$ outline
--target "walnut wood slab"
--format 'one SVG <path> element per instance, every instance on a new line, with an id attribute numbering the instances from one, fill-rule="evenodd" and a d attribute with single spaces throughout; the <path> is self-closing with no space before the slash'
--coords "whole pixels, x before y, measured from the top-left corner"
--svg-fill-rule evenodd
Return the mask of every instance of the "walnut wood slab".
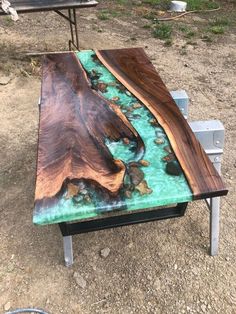
<path id="1" fill-rule="evenodd" d="M 110 152 L 105 144 L 105 139 L 114 140 L 116 141 L 123 138 L 127 138 L 132 141 L 136 142 L 136 154 L 141 156 L 144 149 L 143 141 L 121 111 L 119 107 L 109 102 L 90 87 L 86 74 L 76 56 L 72 53 L 58 54 L 49 55 L 44 59 L 41 98 L 41 107 L 39 129 L 38 159 L 35 200 L 39 201 L 51 198 L 57 195 L 66 180 L 81 179 L 89 180 L 112 194 L 116 194 L 122 186 L 125 172 L 125 166 L 121 160 L 114 160 Z"/>
<path id="2" fill-rule="evenodd" d="M 181 113 L 154 67 L 141 47 L 129 49 L 101 50 L 95 51 L 99 59 L 120 82 L 148 108 L 164 129 L 171 143 L 172 147 L 181 166 L 192 190 L 194 199 L 224 195 L 228 192 L 223 183 L 221 178 L 217 172 L 194 135 L 188 124 Z"/>

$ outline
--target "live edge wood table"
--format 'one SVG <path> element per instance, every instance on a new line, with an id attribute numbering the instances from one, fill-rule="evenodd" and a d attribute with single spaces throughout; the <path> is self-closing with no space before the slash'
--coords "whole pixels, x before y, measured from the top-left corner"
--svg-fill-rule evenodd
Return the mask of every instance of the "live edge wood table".
<path id="1" fill-rule="evenodd" d="M 183 216 L 188 202 L 209 198 L 213 200 L 220 196 L 226 195 L 227 191 L 219 175 L 197 140 L 154 67 L 141 48 L 105 50 L 50 54 L 44 58 L 43 69 L 40 114 L 37 172 L 33 222 L 40 225 L 58 223 L 64 239 L 64 250 L 66 266 L 73 264 L 72 235 L 97 230 L 162 219 Z M 218 235 L 213 233 L 211 237 L 212 255 L 216 254 L 218 242 L 213 239 Z M 218 218 L 213 216 L 212 225 Z M 216 225 L 213 230 L 218 230 Z"/>

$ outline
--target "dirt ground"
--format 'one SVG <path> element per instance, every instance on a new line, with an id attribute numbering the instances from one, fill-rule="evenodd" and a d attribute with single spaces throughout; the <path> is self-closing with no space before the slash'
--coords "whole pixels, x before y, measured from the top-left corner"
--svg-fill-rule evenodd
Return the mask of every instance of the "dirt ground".
<path id="1" fill-rule="evenodd" d="M 207 43 L 197 38 L 195 45 L 186 45 L 184 54 L 182 48 L 186 40 L 176 36 L 171 47 L 164 46 L 162 41 L 151 36 L 150 31 L 141 27 L 144 19 L 120 18 L 115 17 L 107 21 L 98 19 L 97 14 L 99 8 L 79 11 L 79 28 L 81 48 L 101 48 L 143 46 L 170 90 L 185 89 L 190 97 L 190 120 L 220 119 L 226 128 L 226 137 L 222 173 L 229 192 L 227 197 L 222 198 L 221 209 L 221 231 L 219 256 L 213 257 L 208 256 L 209 240 L 209 213 L 204 202 L 200 201 L 189 205 L 186 215 L 182 218 L 108 230 L 75 236 L 73 242 L 74 246 L 75 262 L 72 268 L 65 268 L 63 262 L 62 239 L 57 225 L 40 227 L 32 225 L 32 211 L 33 207 L 37 142 L 38 112 L 37 104 L 40 92 L 39 61 L 25 56 L 26 51 L 49 51 L 66 50 L 69 33 L 68 25 L 54 13 L 21 15 L 18 24 L 10 23 L 6 17 L 0 17 L 0 115 L 1 119 L 0 136 L 0 222 L 0 312 L 4 313 L 8 308 L 29 307 L 38 307 L 54 314 L 120 313 L 124 314 L 139 313 L 212 313 L 231 314 L 236 313 L 236 196 L 235 192 L 236 174 L 236 35 L 233 30 L 218 38 L 212 43 Z M 104 259 L 99 252 L 106 247 L 110 248 L 110 255 Z M 187 18 L 193 24 L 200 18 L 197 14 Z M 78 279 L 80 275 L 85 280 L 81 283 Z"/>

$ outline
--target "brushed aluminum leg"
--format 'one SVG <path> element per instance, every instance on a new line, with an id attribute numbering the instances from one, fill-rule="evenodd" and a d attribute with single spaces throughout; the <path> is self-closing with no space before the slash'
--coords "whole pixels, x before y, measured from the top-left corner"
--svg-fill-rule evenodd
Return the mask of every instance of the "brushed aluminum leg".
<path id="1" fill-rule="evenodd" d="M 72 266 L 73 262 L 73 251 L 72 240 L 72 236 L 63 236 L 63 240 L 64 254 L 65 266 L 67 267 Z"/>
<path id="2" fill-rule="evenodd" d="M 217 255 L 218 253 L 219 239 L 220 219 L 220 197 L 216 197 L 211 199 L 210 200 L 210 255 L 213 256 Z"/>

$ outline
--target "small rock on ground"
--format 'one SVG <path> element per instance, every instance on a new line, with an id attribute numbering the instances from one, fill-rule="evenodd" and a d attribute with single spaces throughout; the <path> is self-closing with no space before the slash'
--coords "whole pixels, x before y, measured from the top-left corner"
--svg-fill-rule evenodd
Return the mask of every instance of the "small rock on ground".
<path id="1" fill-rule="evenodd" d="M 8 302 L 4 305 L 4 310 L 7 311 L 11 308 L 11 304 L 12 303 Z"/>
<path id="2" fill-rule="evenodd" d="M 78 273 L 76 271 L 73 275 L 74 278 L 77 285 L 80 287 L 84 289 L 85 288 L 87 283 L 86 283 L 85 279 Z"/>
<path id="3" fill-rule="evenodd" d="M 11 81 L 11 77 L 7 76 L 1 76 L 0 79 L 0 85 L 6 85 Z"/>
<path id="4" fill-rule="evenodd" d="M 103 258 L 107 258 L 110 253 L 110 249 L 107 247 L 103 249 L 102 249 L 100 253 Z"/>

